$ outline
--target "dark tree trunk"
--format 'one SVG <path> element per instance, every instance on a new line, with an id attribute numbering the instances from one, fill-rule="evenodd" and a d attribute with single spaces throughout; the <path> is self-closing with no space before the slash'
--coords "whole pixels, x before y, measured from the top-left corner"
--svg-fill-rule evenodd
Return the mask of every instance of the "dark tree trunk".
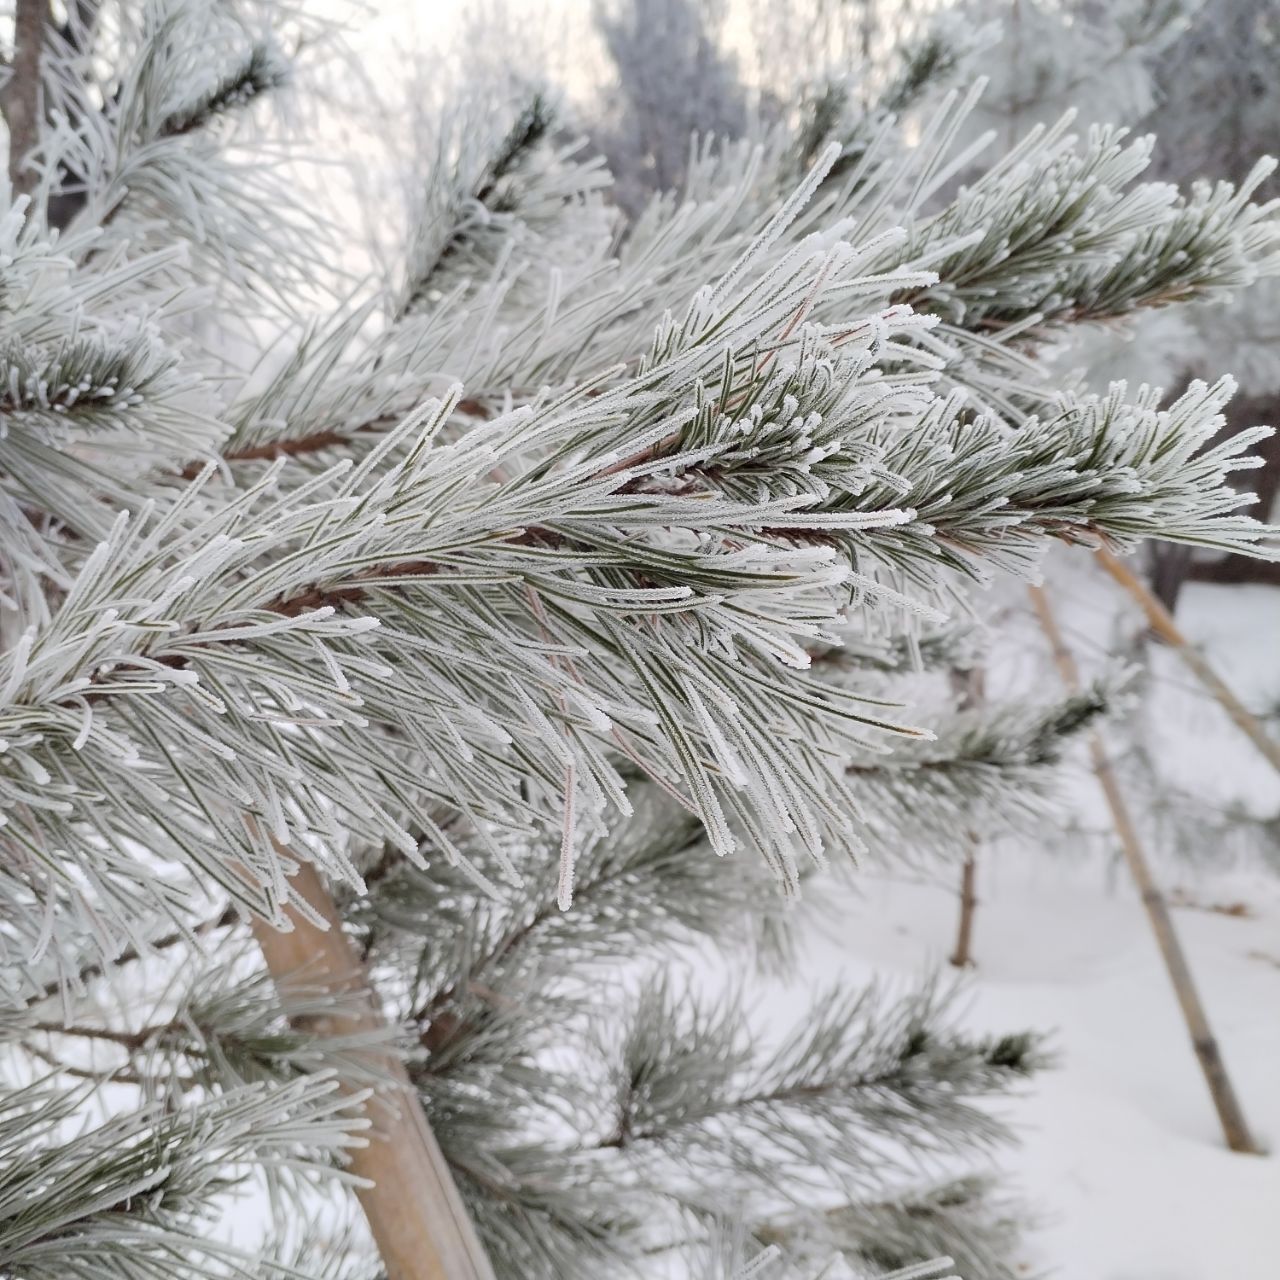
<path id="1" fill-rule="evenodd" d="M 1192 570 L 1192 548 L 1184 545 L 1160 543 L 1152 546 L 1150 556 L 1150 584 L 1152 591 L 1170 613 L 1174 613 L 1182 586 Z"/>

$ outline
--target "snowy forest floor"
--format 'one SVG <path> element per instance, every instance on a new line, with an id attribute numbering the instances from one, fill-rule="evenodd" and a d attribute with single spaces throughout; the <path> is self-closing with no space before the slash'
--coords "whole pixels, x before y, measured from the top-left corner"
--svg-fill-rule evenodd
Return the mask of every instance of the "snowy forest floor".
<path id="1" fill-rule="evenodd" d="M 1057 1064 L 1002 1110 L 1018 1131 L 1021 1146 L 995 1155 L 1009 1190 L 1026 1201 L 1039 1219 L 1026 1237 L 1026 1271 L 1070 1280 L 1276 1280 L 1280 1196 L 1280 859 L 1241 858 L 1218 847 L 1172 853 L 1146 834 L 1159 879 L 1175 904 L 1175 921 L 1254 1135 L 1273 1155 L 1252 1158 L 1227 1151 L 1168 979 L 1089 774 L 1073 780 L 1062 821 L 1082 822 L 1097 834 L 1084 841 L 1047 829 L 1042 842 L 1027 840 L 980 852 L 974 956 L 962 1007 L 964 1024 L 991 1033 L 1033 1028 L 1051 1033 Z M 821 990 L 837 975 L 857 986 L 875 976 L 908 982 L 947 963 L 957 929 L 959 867 L 897 876 L 867 867 L 806 939 L 801 971 Z M 1144 739 L 1168 785 L 1198 802 L 1242 804 L 1258 813 L 1280 813 L 1280 780 L 1201 692 L 1171 650 L 1152 650 L 1153 686 L 1146 700 Z M 1274 709 L 1280 702 L 1280 590 L 1190 587 L 1179 609 L 1179 622 L 1249 704 Z M 1084 556 L 1057 561 L 1049 582 L 1070 640 L 1088 668 L 1100 669 L 1116 648 L 1116 625 L 1128 608 Z M 1034 686 L 1042 642 L 1016 605 L 1001 641 L 1000 684 Z M 775 1011 L 782 1020 L 796 1003 L 781 996 Z M 1113 742 L 1125 725 L 1106 731 Z"/>
<path id="2" fill-rule="evenodd" d="M 1000 1108 L 1019 1132 L 1020 1147 L 995 1155 L 1010 1190 L 1025 1200 L 1039 1221 L 1026 1238 L 1026 1271 L 1075 1280 L 1276 1280 L 1274 1232 L 1280 1205 L 1280 1158 L 1232 1155 L 1226 1148 L 1139 901 L 1120 868 L 1098 855 L 1070 861 L 1004 853 L 981 864 L 974 945 L 977 959 L 962 1006 L 966 1025 L 992 1033 L 1031 1027 L 1049 1032 L 1059 1065 L 1037 1077 L 1023 1097 Z M 1177 909 L 1175 918 L 1254 1133 L 1270 1149 L 1280 1148 L 1280 1093 L 1275 1084 L 1280 1059 L 1280 885 L 1264 875 L 1168 877 L 1203 904 L 1247 904 L 1247 917 L 1194 908 Z M 835 974 L 857 986 L 876 976 L 909 980 L 944 961 L 953 943 L 958 911 L 952 886 L 885 878 L 869 872 L 841 906 L 839 927 L 816 932 L 805 947 L 804 966 L 822 989 Z"/>

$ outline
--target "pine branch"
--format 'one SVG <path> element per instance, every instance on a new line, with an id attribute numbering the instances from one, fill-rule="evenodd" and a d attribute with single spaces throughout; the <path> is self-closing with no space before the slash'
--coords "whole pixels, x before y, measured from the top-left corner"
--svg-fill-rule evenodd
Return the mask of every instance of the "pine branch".
<path id="1" fill-rule="evenodd" d="M 202 937 L 210 933 L 230 928 L 240 922 L 240 914 L 234 907 L 228 906 L 216 917 L 196 924 L 189 930 L 175 930 L 149 942 L 144 951 L 131 946 L 125 948 L 106 965 L 99 963 L 87 964 L 76 970 L 73 980 L 69 981 L 64 977 L 46 984 L 41 993 L 30 1000 L 28 1005 L 61 997 L 69 989 L 76 991 L 85 988 L 91 982 L 103 976 L 111 968 L 122 968 L 146 956 L 166 951 L 189 941 L 193 937 Z"/>
<path id="2" fill-rule="evenodd" d="M 475 200 L 487 206 L 493 199 L 501 182 L 512 173 L 524 157 L 546 137 L 554 122 L 554 116 L 549 105 L 542 95 L 535 93 L 521 112 L 494 154 L 485 176 L 472 193 Z"/>
<path id="3" fill-rule="evenodd" d="M 963 832 L 980 830 L 988 840 L 1013 832 L 1033 833 L 1052 810 L 1063 755 L 1076 737 L 1115 709 L 1115 689 L 1097 685 L 1079 696 L 1047 707 L 999 706 L 934 717 L 936 737 L 933 741 L 906 744 L 888 756 L 857 755 L 847 767 L 867 816 L 868 843 L 873 857 L 899 864 L 933 856 L 955 861 L 967 847 Z"/>
<path id="4" fill-rule="evenodd" d="M 669 1000 L 645 1003 L 657 988 L 649 986 L 632 1009 L 621 1047 L 610 1044 L 616 1124 L 611 1132 L 595 1132 L 596 1114 L 582 1076 L 591 1056 L 537 1108 L 564 1107 L 563 1089 L 575 1098 L 544 1137 L 535 1109 L 529 1121 L 532 1143 L 513 1116 L 493 1117 L 481 1110 L 497 1097 L 528 1100 L 537 1044 L 565 1046 L 565 1033 L 582 1010 L 567 1011 L 545 1026 L 534 992 L 504 1015 L 511 1026 L 525 1025 L 524 1040 L 476 1045 L 478 1061 L 456 1054 L 423 1078 L 423 1095 L 498 1265 L 532 1277 L 587 1277 L 636 1257 L 639 1243 L 663 1239 L 681 1258 L 695 1256 L 696 1224 L 727 1211 L 746 1214 L 746 1222 L 775 1222 L 785 1201 L 804 1206 L 839 1189 L 868 1207 L 893 1194 L 894 1174 L 917 1173 L 920 1160 L 1001 1139 L 1004 1131 L 969 1100 L 1007 1087 L 1041 1062 L 1032 1037 L 1010 1036 L 979 1043 L 957 1038 L 912 999 L 848 1020 L 844 1004 L 806 1022 L 794 1050 L 772 1061 L 753 1045 L 743 1013 L 669 987 Z M 579 1144 L 566 1148 L 558 1136 L 566 1123 L 584 1133 Z M 847 1051 L 863 1066 L 848 1073 L 835 1063 Z M 916 1125 L 931 1138 L 920 1147 Z"/>
<path id="5" fill-rule="evenodd" d="M 404 299 L 397 308 L 396 319 L 401 320 L 422 308 L 438 288 L 438 283 L 462 254 L 478 229 L 486 227 L 493 215 L 513 214 L 520 208 L 518 194 L 510 188 L 510 180 L 529 156 L 546 138 L 554 122 L 552 110 L 543 95 L 535 93 L 521 109 L 505 136 L 497 142 L 487 161 L 471 178 L 466 190 L 454 193 L 450 207 L 442 213 L 449 223 L 441 234 L 438 228 L 424 228 L 437 238 L 434 246 L 428 241 L 425 253 L 418 251 Z"/>
<path id="6" fill-rule="evenodd" d="M 256 1085 L 171 1111 L 153 1102 L 66 1139 L 65 1127 L 85 1099 L 84 1090 L 60 1096 L 46 1082 L 8 1092 L 0 1106 L 0 1145 L 5 1157 L 0 1175 L 0 1267 L 31 1280 L 97 1280 L 101 1277 L 220 1277 L 243 1256 L 208 1236 L 206 1218 L 215 1200 L 243 1180 L 252 1164 L 312 1177 L 356 1146 L 361 1124 L 327 1078 L 315 1077 L 269 1093 Z"/>
<path id="7" fill-rule="evenodd" d="M 31 1030 L 42 1033 L 111 1043 L 131 1052 L 135 1052 L 145 1047 L 150 1041 L 175 1029 L 173 1022 L 152 1025 L 132 1032 L 119 1031 L 107 1028 L 48 1022 L 36 1022 L 31 1025 Z"/>
<path id="8" fill-rule="evenodd" d="M 914 1266 L 938 1256 L 950 1257 L 958 1275 L 986 1280 L 1015 1280 L 1025 1274 L 1014 1253 L 1026 1212 L 997 1198 L 993 1178 L 982 1176 L 965 1176 L 921 1188 L 910 1187 L 884 1199 L 857 1202 L 817 1215 L 809 1215 L 755 1229 L 754 1235 L 763 1243 L 782 1245 L 783 1253 L 802 1262 L 835 1252 L 873 1273 Z"/>
<path id="9" fill-rule="evenodd" d="M 938 1028 L 947 1001 L 928 991 L 894 1008 L 882 1008 L 875 991 L 818 1003 L 830 1011 L 808 1024 L 795 1043 L 764 1063 L 751 1063 L 743 1041 L 743 1017 L 731 1004 L 679 1018 L 680 996 L 660 981 L 640 996 L 620 1064 L 617 1128 L 598 1144 L 602 1150 L 651 1147 L 669 1157 L 726 1169 L 777 1192 L 781 1162 L 795 1162 L 791 1177 L 804 1183 L 807 1169 L 823 1168 L 825 1177 L 859 1179 L 867 1165 L 850 1146 L 850 1136 L 864 1127 L 881 1175 L 894 1164 L 885 1139 L 908 1142 L 918 1160 L 928 1150 L 944 1151 L 961 1130 L 969 1142 L 1003 1137 L 1002 1126 L 960 1098 L 1001 1088 L 1043 1066 L 1046 1060 L 1034 1035 L 973 1041 Z M 829 1144 L 838 1133 L 844 1156 Z M 660 1027 L 679 1027 L 674 1037 Z"/>
<path id="10" fill-rule="evenodd" d="M 856 565 L 864 555 L 893 569 L 973 572 L 984 561 L 1025 569 L 1046 537 L 1130 539 L 1152 530 L 1206 544 L 1249 545 L 1262 526 L 1220 513 L 1240 500 L 1220 483 L 1253 438 L 1246 433 L 1203 455 L 1193 452 L 1221 421 L 1215 413 L 1228 389 L 1199 387 L 1167 411 L 1156 411 L 1150 397 L 1129 405 L 1118 388 L 1107 399 L 1066 405 L 1060 417 L 1013 437 L 995 423 L 962 422 L 953 403 L 934 404 L 913 433 L 890 431 L 869 462 L 824 470 L 809 479 L 837 499 L 797 516 L 795 497 L 708 502 L 695 495 L 619 491 L 639 475 L 704 465 L 697 436 L 683 438 L 675 451 L 615 471 L 603 441 L 571 468 L 538 467 L 525 479 L 492 486 L 495 446 L 516 450 L 515 421 L 500 419 L 476 426 L 446 455 L 486 500 L 443 516 L 428 443 L 455 401 L 435 406 L 425 432 L 411 419 L 381 440 L 379 449 L 408 448 L 414 465 L 390 470 L 336 507 L 306 506 L 292 493 L 272 508 L 233 506 L 235 523 L 261 512 L 263 533 L 222 543 L 219 561 L 143 558 L 150 581 L 173 621 L 160 628 L 139 618 L 126 645 L 117 626 L 100 632 L 105 647 L 63 673 L 75 692 L 42 699 L 46 714 L 76 723 L 108 705 L 129 717 L 130 730 L 158 754 L 174 762 L 171 713 L 165 700 L 136 697 L 180 688 L 215 742 L 231 731 L 237 741 L 234 787 L 246 786 L 245 762 L 259 759 L 218 706 L 256 704 L 262 695 L 241 683 L 244 654 L 265 661 L 308 699 L 338 695 L 350 705 L 350 687 L 317 685 L 307 656 L 321 642 L 336 660 L 359 665 L 359 653 L 347 647 L 377 619 L 390 629 L 386 645 L 438 643 L 421 609 L 451 608 L 457 584 L 478 573 L 492 603 L 540 649 L 552 635 L 571 649 L 598 653 L 602 625 L 625 663 L 613 666 L 579 657 L 571 668 L 537 657 L 552 719 L 530 727 L 526 702 L 514 701 L 507 723 L 529 741 L 561 736 L 551 725 L 567 713 L 561 699 L 594 695 L 616 705 L 641 694 L 660 710 L 659 733 L 631 728 L 646 749 L 675 754 L 713 842 L 728 848 L 734 841 L 721 807 L 727 802 L 748 821 L 755 796 L 775 794 L 730 784 L 748 758 L 760 773 L 795 768 L 812 790 L 815 761 L 768 756 L 740 716 L 707 730 L 705 716 L 715 716 L 695 684 L 670 682 L 685 663 L 685 681 L 732 680 L 750 700 L 765 686 L 776 694 L 758 724 L 774 723 L 781 707 L 829 710 L 833 731 L 858 722 L 890 733 L 901 728 L 860 708 L 857 696 L 778 672 L 754 658 L 733 665 L 693 658 L 682 644 L 685 612 L 756 592 L 793 591 L 805 609 L 823 583 L 844 580 L 827 555 L 797 576 L 787 541 L 766 539 L 761 529 L 805 531 L 819 517 Z M 208 769 L 204 763 L 188 821 L 221 829 L 225 843 L 269 882 L 274 857 L 210 814 L 226 782 Z M 82 580 L 107 608 L 127 580 L 126 600 L 140 598 L 127 524 L 119 522 L 100 559 L 116 567 Z M 704 531 L 718 539 L 749 539 L 753 552 L 676 553 L 651 536 L 655 525 Z M 361 681 L 367 721 L 373 693 L 385 723 L 406 726 L 420 710 L 366 676 Z M 201 578 L 220 600 L 212 627 L 187 602 L 183 563 L 201 565 Z M 627 386 L 592 399 L 589 411 L 621 438 L 625 429 L 614 413 L 629 406 L 636 391 Z M 545 775 L 547 808 L 563 795 L 563 773 L 531 752 L 506 767 Z M 251 912 L 272 909 L 223 868 L 220 881 Z M 275 527 L 290 530 L 300 515 L 304 526 L 283 536 L 274 565 L 260 569 Z M 576 401 L 527 418 L 531 427 L 580 413 Z M 278 741 L 283 760 L 293 758 L 319 736 Z M 370 813 L 368 792 L 353 785 L 347 793 L 352 813 Z M 282 780 L 280 769 L 263 763 L 262 800 Z M 533 647 L 504 658 L 527 679 Z M 725 488 L 736 482 L 727 456 L 711 482 Z M 340 719 L 323 735 L 331 752 L 347 733 Z M 603 786 L 616 791 L 609 764 L 591 764 Z M 629 612 L 658 616 L 646 631 L 625 620 Z M 308 530 L 324 529 L 325 555 L 308 546 Z M 671 434 L 662 416 L 650 429 L 656 445 Z M 192 677 L 207 682 L 217 703 L 203 703 Z M 548 506 L 560 509 L 554 526 L 535 523 Z M 640 376 L 646 385 L 668 373 L 665 363 Z M 743 615 L 719 614 L 731 637 Z M 479 699 L 491 703 L 503 687 L 489 682 Z M 380 507 L 392 516 L 371 527 L 367 516 Z M 397 837 L 416 852 L 417 842 L 396 822 Z M 774 851 L 781 874 L 791 876 L 783 849 Z M 789 446 L 810 454 L 814 443 L 803 437 Z M 48 759 L 60 771 L 72 757 L 55 754 Z M 707 747 L 684 747 L 691 729 Z M 710 774 L 701 751 L 720 757 Z M 1073 444 L 1073 466 L 1063 465 L 1062 451 Z M 295 800 L 313 810 L 314 800 L 293 790 Z M 120 776 L 112 752 L 101 766 Z M 404 560 L 405 543 L 426 554 Z M 650 771 L 666 778 L 671 765 L 654 764 Z M 191 734 L 196 721 L 187 718 L 179 742 Z M 379 459 L 375 452 L 361 467 L 368 474 Z M 919 505 L 901 507 L 904 488 Z M 783 620 L 777 640 L 792 645 Z M 379 829 L 393 828 L 383 809 Z M 148 785 L 130 773 L 129 787 Z"/>
<path id="11" fill-rule="evenodd" d="M 691 890 L 699 877 L 680 873 L 676 864 L 689 857 L 705 837 L 700 826 L 683 815 L 672 815 L 647 843 L 639 843 L 630 856 L 612 857 L 607 854 L 579 861 L 574 900 L 579 919 L 567 919 L 553 893 L 545 894 L 532 911 L 520 910 L 508 926 L 480 952 L 468 957 L 464 994 L 471 994 L 536 941 L 555 947 L 556 939 L 540 939 L 540 933 L 559 933 L 559 945 L 578 951 L 585 948 L 581 916 L 593 917 L 606 939 L 612 934 L 634 946 L 640 939 L 631 918 L 643 902 L 648 912 L 643 929 L 650 942 L 667 928 L 677 931 L 685 919 L 680 909 L 699 910 L 697 901 L 680 903 L 671 889 L 678 883 Z M 450 982 L 434 991 L 412 1014 L 412 1022 L 421 1028 L 422 1044 L 434 1054 L 444 1047 L 445 1042 L 465 1034 L 465 1022 L 449 1013 L 464 993 L 456 982 Z M 725 912 L 720 923 L 727 926 L 733 913 Z M 402 874 L 417 880 L 411 868 Z M 720 907 L 732 906 L 732 900 L 719 902 Z M 608 926 L 617 912 L 613 931 Z"/>
<path id="12" fill-rule="evenodd" d="M 117 31 L 107 22 L 79 28 L 68 46 L 55 45 L 50 108 L 59 124 L 48 140 L 50 218 L 79 238 L 96 231 L 76 257 L 86 268 L 138 254 L 145 247 L 188 245 L 190 258 L 168 281 L 200 279 L 225 296 L 234 290 L 242 314 L 268 312 L 282 294 L 316 278 L 314 252 L 325 243 L 326 229 L 294 200 L 274 167 L 247 160 L 230 149 L 230 133 L 215 124 L 287 80 L 288 68 L 275 43 L 247 13 L 198 1 L 174 5 L 147 3 L 134 22 Z M 294 12 L 289 18 L 311 28 L 312 21 Z"/>
<path id="13" fill-rule="evenodd" d="M 181 137 L 208 126 L 216 119 L 287 83 L 290 69 L 271 44 L 255 44 L 241 65 L 223 74 L 214 85 L 200 96 L 166 116 L 157 126 L 156 135 L 162 138 Z"/>

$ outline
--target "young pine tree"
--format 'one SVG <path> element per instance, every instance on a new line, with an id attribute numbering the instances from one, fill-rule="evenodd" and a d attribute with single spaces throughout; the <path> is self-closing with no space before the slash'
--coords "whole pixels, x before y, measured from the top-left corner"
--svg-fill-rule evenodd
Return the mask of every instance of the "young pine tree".
<path id="1" fill-rule="evenodd" d="M 19 1278 L 340 1275 L 559 1276 L 725 1268 L 833 1249 L 873 1271 L 953 1246 L 996 1275 L 1005 1227 L 969 1178 L 916 1187 L 903 1172 L 1002 1136 L 978 1101 L 1022 1079 L 1041 1059 L 1034 1037 L 970 1038 L 950 1026 L 941 994 L 840 993 L 785 1033 L 753 1024 L 746 996 L 685 988 L 671 953 L 754 938 L 769 957 L 804 923 L 770 898 L 867 846 L 894 857 L 1036 780 L 1097 700 L 908 727 L 887 703 L 884 676 L 946 648 L 920 619 L 953 617 L 992 570 L 1030 573 L 1050 541 L 1129 547 L 1146 536 L 1255 553 L 1264 534 L 1224 483 L 1261 433 L 1210 446 L 1230 386 L 1195 384 L 1166 410 L 1150 394 L 1060 395 L 1034 357 L 1063 328 L 1233 287 L 1276 264 L 1270 213 L 1227 191 L 1187 200 L 1136 182 L 1147 154 L 1107 135 L 1037 134 L 949 199 L 955 102 L 910 146 L 879 109 L 817 129 L 799 116 L 746 143 L 698 152 L 678 196 L 659 196 L 623 226 L 604 196 L 604 171 L 565 141 L 546 93 L 504 104 L 488 87 L 442 122 L 399 277 L 325 303 L 342 229 L 318 227 L 288 181 L 261 106 L 319 34 L 291 7 L 184 0 L 79 8 L 62 23 L 38 0 L 20 0 L 5 95 L 11 192 L 0 226 L 0 485 L 3 1086 L 0 1096 L 0 1271 Z M 248 1242 L 213 1225 L 235 1189 L 258 1186 L 279 1230 Z M 333 1229 L 342 1177 L 356 1185 L 371 1235 Z"/>

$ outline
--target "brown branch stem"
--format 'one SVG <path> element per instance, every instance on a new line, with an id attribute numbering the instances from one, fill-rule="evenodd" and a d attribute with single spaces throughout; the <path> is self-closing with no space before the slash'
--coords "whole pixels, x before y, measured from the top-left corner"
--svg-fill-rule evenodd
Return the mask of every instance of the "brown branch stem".
<path id="1" fill-rule="evenodd" d="M 176 1024 L 168 1023 L 151 1025 L 135 1031 L 121 1031 L 108 1028 L 53 1022 L 36 1022 L 31 1029 L 41 1033 L 111 1043 L 132 1053 L 139 1051 L 151 1040 L 177 1028 Z"/>
<path id="2" fill-rule="evenodd" d="M 336 448 L 348 443 L 356 436 L 375 433 L 395 426 L 401 419 L 397 414 L 384 414 L 345 430 L 325 428 L 301 436 L 278 439 L 230 450 L 220 455 L 224 463 L 238 463 L 258 461 L 272 461 L 283 458 L 304 456 L 330 448 Z M 463 398 L 456 406 L 457 411 L 474 418 L 486 419 L 490 416 L 487 408 L 480 400 Z M 195 479 L 211 459 L 188 462 L 179 473 L 184 480 Z"/>

